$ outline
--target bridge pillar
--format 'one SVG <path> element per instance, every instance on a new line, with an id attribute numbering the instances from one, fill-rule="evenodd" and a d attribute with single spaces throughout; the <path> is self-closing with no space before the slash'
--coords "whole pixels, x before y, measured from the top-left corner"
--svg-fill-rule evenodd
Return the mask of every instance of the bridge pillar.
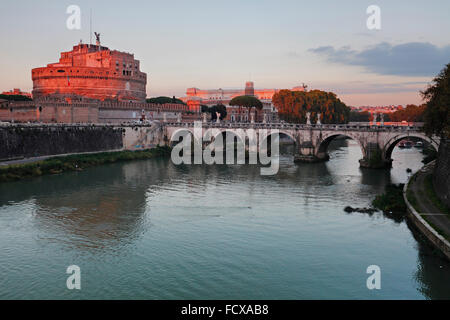
<path id="1" fill-rule="evenodd" d="M 384 168 L 390 168 L 392 165 L 392 159 L 384 159 L 382 150 L 377 143 L 370 142 L 366 144 L 362 159 L 359 159 L 360 167 L 365 168 L 377 169 Z"/>
<path id="2" fill-rule="evenodd" d="M 313 163 L 318 162 L 325 161 L 329 159 L 328 155 L 326 154 L 320 156 L 316 155 L 315 149 L 316 149 L 312 141 L 304 141 L 300 143 L 298 148 L 296 148 L 296 152 L 294 156 L 294 162 L 298 162 Z"/>

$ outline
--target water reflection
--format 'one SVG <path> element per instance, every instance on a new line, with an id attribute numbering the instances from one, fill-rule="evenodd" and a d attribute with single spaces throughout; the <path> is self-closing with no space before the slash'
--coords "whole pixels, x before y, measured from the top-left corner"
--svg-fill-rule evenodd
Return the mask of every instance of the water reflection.
<path id="1" fill-rule="evenodd" d="M 442 256 L 443 255 L 430 245 L 425 238 L 416 228 L 413 224 L 407 221 L 408 226 L 417 242 L 418 255 L 417 264 L 417 270 L 414 274 L 414 278 L 419 285 L 418 290 L 428 299 L 444 299 L 448 300 L 450 297 L 450 263 Z"/>
<path id="2" fill-rule="evenodd" d="M 156 186 L 167 177 L 167 161 L 153 161 L 147 162 L 105 165 L 80 172 L 68 173 L 0 185 L 0 205 L 12 205 L 32 199 L 34 204 L 33 214 L 35 226 L 41 230 L 41 240 L 52 241 L 58 241 L 60 236 L 64 236 L 66 245 L 87 249 L 106 249 L 110 246 L 120 245 L 132 241 L 145 231 L 142 221 L 146 206 L 146 191 L 149 185 Z"/>
<path id="3" fill-rule="evenodd" d="M 376 170 L 360 169 L 358 161 L 362 156 L 358 145 L 350 140 L 336 140 L 329 145 L 330 161 L 316 164 L 294 164 L 292 146 L 282 147 L 279 174 L 272 176 L 261 176 L 259 165 L 175 166 L 167 158 L 114 164 L 89 169 L 84 171 L 51 176 L 0 185 L 0 227 L 5 235 L 0 234 L 0 250 L 11 232 L 7 227 L 14 219 L 13 213 L 19 221 L 24 214 L 19 210 L 31 207 L 31 218 L 22 220 L 17 232 L 17 238 L 37 234 L 37 241 L 27 243 L 28 248 L 14 247 L 19 256 L 34 250 L 42 250 L 49 261 L 57 254 L 44 249 L 49 245 L 70 257 L 89 253 L 89 262 L 104 273 L 114 274 L 115 270 L 101 264 L 116 265 L 122 274 L 117 281 L 130 282 L 137 291 L 135 283 L 151 281 L 152 288 L 163 288 L 153 296 L 180 298 L 174 291 L 190 292 L 193 287 L 198 289 L 199 297 L 207 298 L 203 293 L 209 290 L 217 277 L 221 277 L 227 292 L 241 292 L 236 289 L 252 279 L 262 287 L 270 278 L 253 278 L 258 273 L 246 273 L 245 267 L 255 265 L 257 270 L 269 269 L 274 274 L 286 275 L 286 270 L 298 268 L 317 276 L 309 263 L 334 267 L 333 260 L 345 260 L 334 245 L 334 241 L 342 241 L 357 258 L 361 247 L 373 245 L 367 232 L 375 230 L 379 236 L 396 242 L 401 236 L 414 242 L 405 246 L 409 251 L 413 245 L 417 261 L 411 261 L 399 251 L 392 257 L 401 271 L 407 263 L 414 271 L 409 279 L 418 284 L 413 288 L 410 282 L 400 284 L 408 288 L 408 295 L 415 297 L 414 290 L 420 291 L 420 296 L 427 298 L 450 298 L 449 279 L 450 265 L 434 255 L 414 232 L 414 238 L 402 232 L 403 218 L 376 213 L 365 216 L 361 213 L 346 214 L 343 210 L 345 206 L 366 207 L 377 193 L 383 192 L 385 184 L 404 182 L 406 167 L 420 167 L 421 155 L 393 151 L 394 168 L 390 170 Z M 297 298 L 296 285 L 311 290 L 306 297 L 317 297 L 314 287 L 335 277 L 334 273 L 324 275 L 325 279 L 312 277 L 299 280 L 309 282 L 298 284 L 298 270 L 291 270 L 289 287 L 272 293 L 279 298 L 290 288 L 291 298 Z M 380 228 L 376 221 L 394 221 L 399 233 L 398 238 L 388 225 Z M 248 284 L 244 298 L 259 297 Z M 0 253 L 0 268 L 5 269 L 12 267 L 5 264 L 8 259 Z M 279 260 L 267 261 L 267 252 L 271 255 L 281 254 Z M 295 250 L 296 254 L 287 254 L 286 247 L 293 243 Z M 350 259 L 348 273 L 354 278 Z M 171 279 L 172 283 L 165 288 L 166 279 Z M 130 297 L 129 292 L 117 297 Z M 151 268 L 139 267 L 151 264 Z M 111 258 L 111 254 L 120 258 Z"/>

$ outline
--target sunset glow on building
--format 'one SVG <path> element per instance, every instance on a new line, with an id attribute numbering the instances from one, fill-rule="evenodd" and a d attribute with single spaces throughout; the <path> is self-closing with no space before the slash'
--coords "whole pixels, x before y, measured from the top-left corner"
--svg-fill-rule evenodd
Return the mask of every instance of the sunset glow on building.
<path id="1" fill-rule="evenodd" d="M 33 89 L 32 93 L 35 100 L 44 100 L 50 97 L 64 100 L 68 102 L 73 101 L 80 101 L 92 99 L 104 101 L 110 101 L 145 102 L 146 92 L 147 74 L 140 71 L 139 61 L 134 59 L 133 54 L 112 50 L 102 46 L 98 41 L 97 45 L 90 45 L 81 43 L 73 47 L 72 51 L 62 52 L 59 62 L 49 64 L 45 67 L 32 69 Z"/>

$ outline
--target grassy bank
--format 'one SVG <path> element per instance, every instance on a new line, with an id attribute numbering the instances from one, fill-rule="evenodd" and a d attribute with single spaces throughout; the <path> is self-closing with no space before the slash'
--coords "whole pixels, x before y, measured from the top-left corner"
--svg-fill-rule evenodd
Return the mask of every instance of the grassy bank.
<path id="1" fill-rule="evenodd" d="M 385 191 L 382 195 L 377 195 L 375 199 L 373 200 L 372 205 L 386 213 L 397 213 L 404 214 L 406 211 L 406 206 L 405 202 L 403 198 L 403 189 L 404 185 L 402 184 L 397 185 L 393 184 L 390 184 L 385 187 Z"/>
<path id="2" fill-rule="evenodd" d="M 0 182 L 14 181 L 49 174 L 56 174 L 68 171 L 80 171 L 86 168 L 109 163 L 113 163 L 123 161 L 147 159 L 165 156 L 170 156 L 171 149 L 168 147 L 159 147 L 151 149 L 139 151 L 129 151 L 105 152 L 90 154 L 73 155 L 60 157 L 55 157 L 40 161 L 31 163 L 3 166 L 0 167 Z"/>
<path id="3" fill-rule="evenodd" d="M 420 214 L 421 210 L 418 205 L 418 202 L 413 192 L 410 187 L 415 179 L 415 175 L 410 179 L 406 194 L 408 200 L 412 206 L 419 214 L 435 231 L 441 235 L 448 241 L 450 241 L 450 235 L 446 234 L 443 230 L 438 227 L 428 218 L 426 214 Z M 444 205 L 439 199 L 434 190 L 432 182 L 432 175 L 430 174 L 424 178 L 424 185 L 425 193 L 429 200 L 444 213 L 450 214 L 449 212 L 449 208 Z"/>
<path id="4" fill-rule="evenodd" d="M 448 214 L 450 215 L 450 208 L 443 203 L 441 201 L 435 192 L 432 180 L 432 174 L 430 174 L 425 177 L 424 182 L 424 186 L 425 192 L 429 200 L 443 213 Z"/>

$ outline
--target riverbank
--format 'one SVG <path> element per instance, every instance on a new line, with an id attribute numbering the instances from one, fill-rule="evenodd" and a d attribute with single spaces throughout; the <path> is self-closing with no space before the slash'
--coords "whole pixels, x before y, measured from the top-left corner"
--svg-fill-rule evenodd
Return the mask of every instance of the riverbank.
<path id="1" fill-rule="evenodd" d="M 4 166 L 0 166 L 0 183 L 4 182 L 15 181 L 28 178 L 36 177 L 49 174 L 57 174 L 69 171 L 80 171 L 86 168 L 99 165 L 124 161 L 149 159 L 157 157 L 170 156 L 171 150 L 169 147 L 162 147 L 158 146 L 152 149 L 133 151 L 128 150 L 109 152 L 104 152 L 84 154 L 76 154 L 65 156 L 52 157 L 47 159 L 34 162 L 19 164 L 15 164 Z"/>
<path id="2" fill-rule="evenodd" d="M 435 163 L 434 161 L 421 169 L 409 179 L 403 190 L 403 197 L 406 204 L 409 219 L 429 241 L 432 245 L 438 249 L 450 260 L 450 214 L 449 209 L 445 204 L 441 203 L 435 192 L 431 181 L 432 173 Z"/>

